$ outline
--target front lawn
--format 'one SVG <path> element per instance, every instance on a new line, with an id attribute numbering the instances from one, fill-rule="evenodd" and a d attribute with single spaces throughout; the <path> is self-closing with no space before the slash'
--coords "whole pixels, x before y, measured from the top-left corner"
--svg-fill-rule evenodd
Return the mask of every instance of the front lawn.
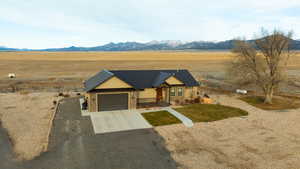
<path id="1" fill-rule="evenodd" d="M 249 113 L 245 111 L 238 108 L 234 108 L 232 107 L 215 104 L 193 104 L 178 108 L 174 109 L 192 120 L 194 122 L 208 122 L 220 120 L 232 117 L 245 116 Z"/>
<path id="2" fill-rule="evenodd" d="M 172 124 L 181 123 L 181 121 L 167 111 L 156 111 L 158 112 L 154 112 L 142 113 L 142 116 L 153 126 L 157 126 L 168 125 Z"/>
<path id="3" fill-rule="evenodd" d="M 300 104 L 299 99 L 294 98 L 288 98 L 284 97 L 278 98 L 280 97 L 273 98 L 273 104 L 265 104 L 264 101 L 264 97 L 260 96 L 249 96 L 245 97 L 241 97 L 240 99 L 244 101 L 253 106 L 266 110 L 278 110 L 293 109 L 300 108 Z"/>

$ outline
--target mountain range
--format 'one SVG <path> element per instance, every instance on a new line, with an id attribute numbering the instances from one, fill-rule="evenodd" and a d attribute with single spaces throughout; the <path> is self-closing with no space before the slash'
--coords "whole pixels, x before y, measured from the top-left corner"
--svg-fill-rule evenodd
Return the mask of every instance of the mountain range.
<path id="1" fill-rule="evenodd" d="M 233 48 L 234 46 L 234 40 L 229 40 L 220 42 L 200 41 L 187 42 L 167 40 L 168 41 L 151 41 L 146 43 L 132 42 L 109 43 L 101 46 L 89 47 L 78 47 L 74 46 L 63 48 L 52 48 L 35 50 L 33 49 L 25 49 L 9 48 L 1 46 L 0 47 L 0 51 L 56 51 L 134 51 L 157 50 L 229 50 Z M 291 48 L 294 50 L 300 50 L 300 40 L 292 40 L 291 43 Z M 253 42 L 253 40 L 249 40 L 249 42 Z"/>

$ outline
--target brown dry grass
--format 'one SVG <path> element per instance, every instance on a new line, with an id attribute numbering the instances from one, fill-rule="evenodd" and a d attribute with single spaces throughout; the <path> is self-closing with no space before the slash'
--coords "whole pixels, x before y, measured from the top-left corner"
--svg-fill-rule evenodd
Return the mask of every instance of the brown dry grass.
<path id="1" fill-rule="evenodd" d="M 0 79 L 6 78 L 8 73 L 13 72 L 17 74 L 17 78 L 60 78 L 64 77 L 81 78 L 85 78 L 94 74 L 102 69 L 188 69 L 196 76 L 204 72 L 223 73 L 227 64 L 224 64 L 229 61 L 232 56 L 231 52 L 226 52 L 222 51 L 218 52 L 209 52 L 205 51 L 201 52 L 163 51 L 165 52 L 153 51 L 143 51 L 141 52 L 0 52 Z M 296 57 L 292 58 L 290 62 L 289 68 L 294 74 L 298 74 L 300 69 L 300 52 Z"/>
<path id="2" fill-rule="evenodd" d="M 277 97 L 279 96 L 273 97 L 273 99 L 272 104 L 268 104 L 264 103 L 264 97 L 262 96 L 243 96 L 245 97 L 241 97 L 240 99 L 252 105 L 265 110 L 280 110 L 295 109 L 300 108 L 300 101 L 298 97 Z"/>
<path id="3" fill-rule="evenodd" d="M 23 93 L 18 93 L 0 94 L 0 119 L 3 125 L 3 127 L 7 129 L 10 137 L 12 139 L 14 150 L 18 158 L 27 160 L 35 157 L 41 153 L 44 149 L 47 141 L 47 133 L 49 129 L 50 119 L 54 111 L 53 106 L 53 100 L 58 99 L 54 97 L 54 93 L 33 93 L 21 92 Z"/>
<path id="4" fill-rule="evenodd" d="M 300 124 L 300 109 L 278 112 L 268 111 L 264 111 L 250 105 L 238 99 L 232 97 L 216 95 L 218 96 L 211 96 L 220 103 L 227 106 L 231 106 L 243 109 L 250 113 L 248 116 L 241 118 L 233 118 L 207 123 L 196 123 L 192 128 L 188 128 L 181 124 L 179 125 L 163 126 L 155 128 L 164 139 L 167 147 L 171 152 L 172 157 L 180 164 L 180 168 L 199 169 L 288 169 L 293 169 L 300 168 L 300 136 L 299 132 Z"/>
<path id="5" fill-rule="evenodd" d="M 188 69 L 196 73 L 203 71 L 218 71 L 224 69 L 224 64 L 230 57 L 230 53 L 224 52 L 0 52 L 0 79 L 6 78 L 8 73 L 13 72 L 17 74 L 17 79 L 24 78 L 60 78 L 64 77 L 79 78 L 85 78 L 94 74 L 102 69 Z"/>
<path id="6" fill-rule="evenodd" d="M 62 61 L 66 60 L 71 61 L 100 61 L 98 60 L 105 61 L 115 61 L 126 60 L 130 61 L 145 60 L 155 60 L 153 61 L 162 60 L 211 60 L 226 59 L 231 58 L 232 54 L 228 52 L 170 52 L 140 51 L 136 51 L 132 52 L 0 52 L 0 60 L 46 60 L 50 61 L 57 60 Z"/>

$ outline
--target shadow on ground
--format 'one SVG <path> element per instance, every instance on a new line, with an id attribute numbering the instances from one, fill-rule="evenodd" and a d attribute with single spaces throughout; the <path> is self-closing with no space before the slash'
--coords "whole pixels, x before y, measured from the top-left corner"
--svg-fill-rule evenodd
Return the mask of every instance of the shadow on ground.
<path id="1" fill-rule="evenodd" d="M 81 117 L 78 99 L 74 98 L 70 98 L 62 101 L 58 109 L 58 111 L 54 121 L 50 139 L 49 151 L 42 154 L 33 160 L 22 162 L 17 162 L 14 157 L 9 139 L 4 129 L 0 128 L 0 168 L 7 169 L 21 169 L 25 168 L 36 169 L 121 169 L 176 169 L 176 164 L 165 147 L 163 139 L 152 129 L 145 129 L 121 132 L 94 135 L 91 122 L 89 117 Z"/>

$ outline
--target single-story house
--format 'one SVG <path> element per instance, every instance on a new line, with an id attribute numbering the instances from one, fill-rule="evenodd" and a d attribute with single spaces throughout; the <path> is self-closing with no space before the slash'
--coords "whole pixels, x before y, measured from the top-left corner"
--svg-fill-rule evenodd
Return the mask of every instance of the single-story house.
<path id="1" fill-rule="evenodd" d="M 154 105 L 168 105 L 178 103 L 197 98 L 199 95 L 199 84 L 189 72 L 188 70 L 103 70 L 84 82 L 84 89 L 86 93 L 85 95 L 87 102 L 88 111 L 92 112 L 129 109 L 134 109 L 145 106 Z"/>

